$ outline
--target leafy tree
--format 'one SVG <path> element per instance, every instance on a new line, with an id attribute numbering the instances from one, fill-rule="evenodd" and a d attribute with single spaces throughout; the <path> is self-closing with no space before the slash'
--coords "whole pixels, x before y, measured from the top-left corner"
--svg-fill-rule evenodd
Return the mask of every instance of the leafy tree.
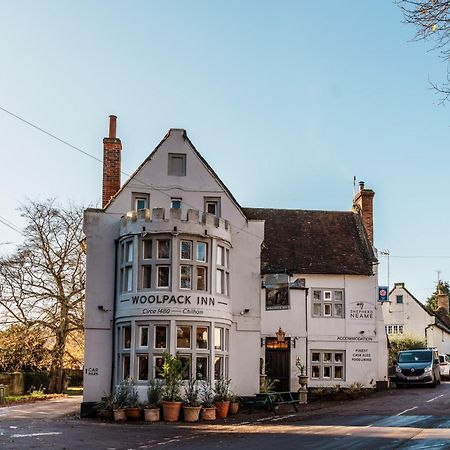
<path id="1" fill-rule="evenodd" d="M 432 87 L 441 95 L 441 102 L 443 103 L 449 100 L 450 94 L 450 67 L 448 63 L 450 59 L 450 0 L 397 0 L 397 3 L 402 11 L 406 23 L 413 24 L 416 28 L 416 40 L 424 40 L 432 42 L 432 49 L 439 52 L 442 60 L 447 63 L 447 71 L 446 80 L 443 84 L 438 84 L 431 82 Z"/>
<path id="2" fill-rule="evenodd" d="M 47 370 L 50 363 L 50 353 L 47 344 L 47 340 L 43 332 L 39 327 L 33 326 L 29 327 L 19 324 L 14 324 L 0 332 L 0 371 L 9 372 L 25 372 Z"/>
<path id="3" fill-rule="evenodd" d="M 21 208 L 21 215 L 25 218 L 27 225 L 23 233 L 24 241 L 13 255 L 0 258 L 0 326 L 17 323 L 29 328 L 37 327 L 44 332 L 50 347 L 50 371 L 49 392 L 62 392 L 64 381 L 63 367 L 69 337 L 83 328 L 85 289 L 85 258 L 80 244 L 83 238 L 82 225 L 83 220 L 82 209 L 74 206 L 64 208 L 56 204 L 53 199 L 45 202 L 31 202 Z"/>
<path id="4" fill-rule="evenodd" d="M 405 350 L 422 348 L 426 348 L 427 344 L 425 339 L 417 336 L 411 335 L 394 335 L 389 337 L 389 345 L 390 343 L 389 352 L 389 367 L 393 367 L 397 358 L 399 351 Z"/>
<path id="5" fill-rule="evenodd" d="M 438 307 L 438 297 L 437 297 L 439 292 L 445 294 L 449 295 L 450 293 L 450 285 L 448 282 L 444 281 L 439 281 L 439 282 L 436 286 L 434 293 L 427 299 L 426 306 L 433 311 L 436 311 Z"/>

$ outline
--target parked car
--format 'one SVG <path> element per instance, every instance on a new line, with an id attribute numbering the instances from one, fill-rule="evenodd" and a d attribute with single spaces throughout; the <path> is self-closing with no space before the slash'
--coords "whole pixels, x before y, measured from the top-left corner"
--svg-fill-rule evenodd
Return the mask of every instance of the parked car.
<path id="1" fill-rule="evenodd" d="M 439 355 L 436 349 L 429 348 L 427 349 L 417 349 L 401 351 L 399 352 L 397 361 L 395 378 L 397 387 L 402 387 L 409 384 L 428 384 L 435 386 L 441 382 Z"/>
<path id="2" fill-rule="evenodd" d="M 444 354 L 439 354 L 440 366 L 440 374 L 442 379 L 446 379 L 449 380 L 450 378 L 450 359 L 448 355 Z"/>

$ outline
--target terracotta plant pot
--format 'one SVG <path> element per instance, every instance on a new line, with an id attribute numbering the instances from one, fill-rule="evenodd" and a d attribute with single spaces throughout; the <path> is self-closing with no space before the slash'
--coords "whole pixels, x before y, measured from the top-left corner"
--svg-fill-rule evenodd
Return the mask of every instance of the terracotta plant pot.
<path id="1" fill-rule="evenodd" d="M 201 412 L 201 416 L 202 420 L 215 420 L 216 418 L 216 408 L 214 407 L 210 407 L 212 408 L 202 408 Z"/>
<path id="2" fill-rule="evenodd" d="M 214 403 L 217 410 L 217 418 L 226 418 L 228 414 L 228 411 L 230 402 L 228 400 L 226 401 L 215 401 Z"/>
<path id="3" fill-rule="evenodd" d="M 174 422 L 178 420 L 180 413 L 182 404 L 181 402 L 177 402 L 163 401 L 163 414 L 164 420 L 170 422 Z"/>
<path id="4" fill-rule="evenodd" d="M 126 420 L 126 413 L 125 409 L 114 409 L 113 413 L 114 415 L 114 421 L 119 422 L 125 422 Z"/>
<path id="5" fill-rule="evenodd" d="M 195 407 L 193 407 L 183 406 L 184 420 L 186 422 L 197 422 L 199 419 L 201 408 L 201 406 Z"/>
<path id="6" fill-rule="evenodd" d="M 129 407 L 127 408 L 126 409 L 126 415 L 128 420 L 135 421 L 139 420 L 141 417 L 141 409 L 138 407 Z"/>
<path id="7" fill-rule="evenodd" d="M 156 422 L 160 420 L 160 408 L 145 408 L 144 411 L 144 420 L 147 422 Z"/>
<path id="8" fill-rule="evenodd" d="M 114 416 L 113 410 L 111 409 L 103 409 L 101 412 L 101 417 L 106 420 L 113 420 Z"/>
<path id="9" fill-rule="evenodd" d="M 239 407 L 239 403 L 237 402 L 230 402 L 229 407 L 229 415 L 236 415 L 238 413 Z"/>

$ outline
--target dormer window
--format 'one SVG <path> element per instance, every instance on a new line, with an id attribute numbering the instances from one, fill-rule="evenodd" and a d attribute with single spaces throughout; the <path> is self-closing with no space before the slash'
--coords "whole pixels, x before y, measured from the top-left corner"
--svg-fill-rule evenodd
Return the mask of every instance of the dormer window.
<path id="1" fill-rule="evenodd" d="M 186 154 L 172 153 L 168 153 L 168 176 L 186 176 Z"/>
<path id="2" fill-rule="evenodd" d="M 141 193 L 133 193 L 132 196 L 132 209 L 138 211 L 138 210 L 147 209 L 149 208 L 149 194 Z"/>

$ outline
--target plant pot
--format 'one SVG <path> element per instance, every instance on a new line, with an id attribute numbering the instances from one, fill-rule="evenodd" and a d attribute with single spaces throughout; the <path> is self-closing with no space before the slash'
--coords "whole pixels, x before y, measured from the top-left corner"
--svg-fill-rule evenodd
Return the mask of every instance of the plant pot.
<path id="1" fill-rule="evenodd" d="M 194 407 L 183 406 L 184 420 L 186 422 L 196 422 L 199 420 L 200 410 L 201 412 L 201 407 L 202 406 Z"/>
<path id="2" fill-rule="evenodd" d="M 128 420 L 135 421 L 139 420 L 141 417 L 141 409 L 138 407 L 129 407 L 127 408 L 126 409 L 126 415 Z"/>
<path id="3" fill-rule="evenodd" d="M 207 408 L 202 408 L 201 411 L 201 416 L 202 420 L 208 421 L 209 420 L 215 420 L 216 418 L 216 408 L 214 407 L 209 407 Z"/>
<path id="4" fill-rule="evenodd" d="M 113 413 L 114 417 L 114 421 L 119 422 L 125 422 L 126 420 L 126 413 L 125 409 L 114 409 Z"/>
<path id="5" fill-rule="evenodd" d="M 107 409 L 103 409 L 100 414 L 103 419 L 108 420 L 113 420 L 114 416 L 113 410 L 108 408 Z"/>
<path id="6" fill-rule="evenodd" d="M 145 408 L 144 411 L 144 420 L 147 422 L 156 422 L 160 420 L 160 408 Z"/>
<path id="7" fill-rule="evenodd" d="M 237 402 L 230 402 L 229 407 L 229 411 L 228 409 L 229 415 L 236 415 L 238 413 L 239 407 L 239 403 Z"/>
<path id="8" fill-rule="evenodd" d="M 228 400 L 226 401 L 215 401 L 214 403 L 217 410 L 216 414 L 217 416 L 217 418 L 226 418 L 228 414 L 228 411 L 230 402 Z"/>
<path id="9" fill-rule="evenodd" d="M 306 375 L 298 375 L 299 384 L 302 385 L 302 386 L 307 384 L 308 380 L 308 376 Z"/>
<path id="10" fill-rule="evenodd" d="M 163 414 L 164 420 L 170 422 L 174 422 L 178 420 L 180 414 L 182 402 L 177 402 L 163 401 Z"/>

